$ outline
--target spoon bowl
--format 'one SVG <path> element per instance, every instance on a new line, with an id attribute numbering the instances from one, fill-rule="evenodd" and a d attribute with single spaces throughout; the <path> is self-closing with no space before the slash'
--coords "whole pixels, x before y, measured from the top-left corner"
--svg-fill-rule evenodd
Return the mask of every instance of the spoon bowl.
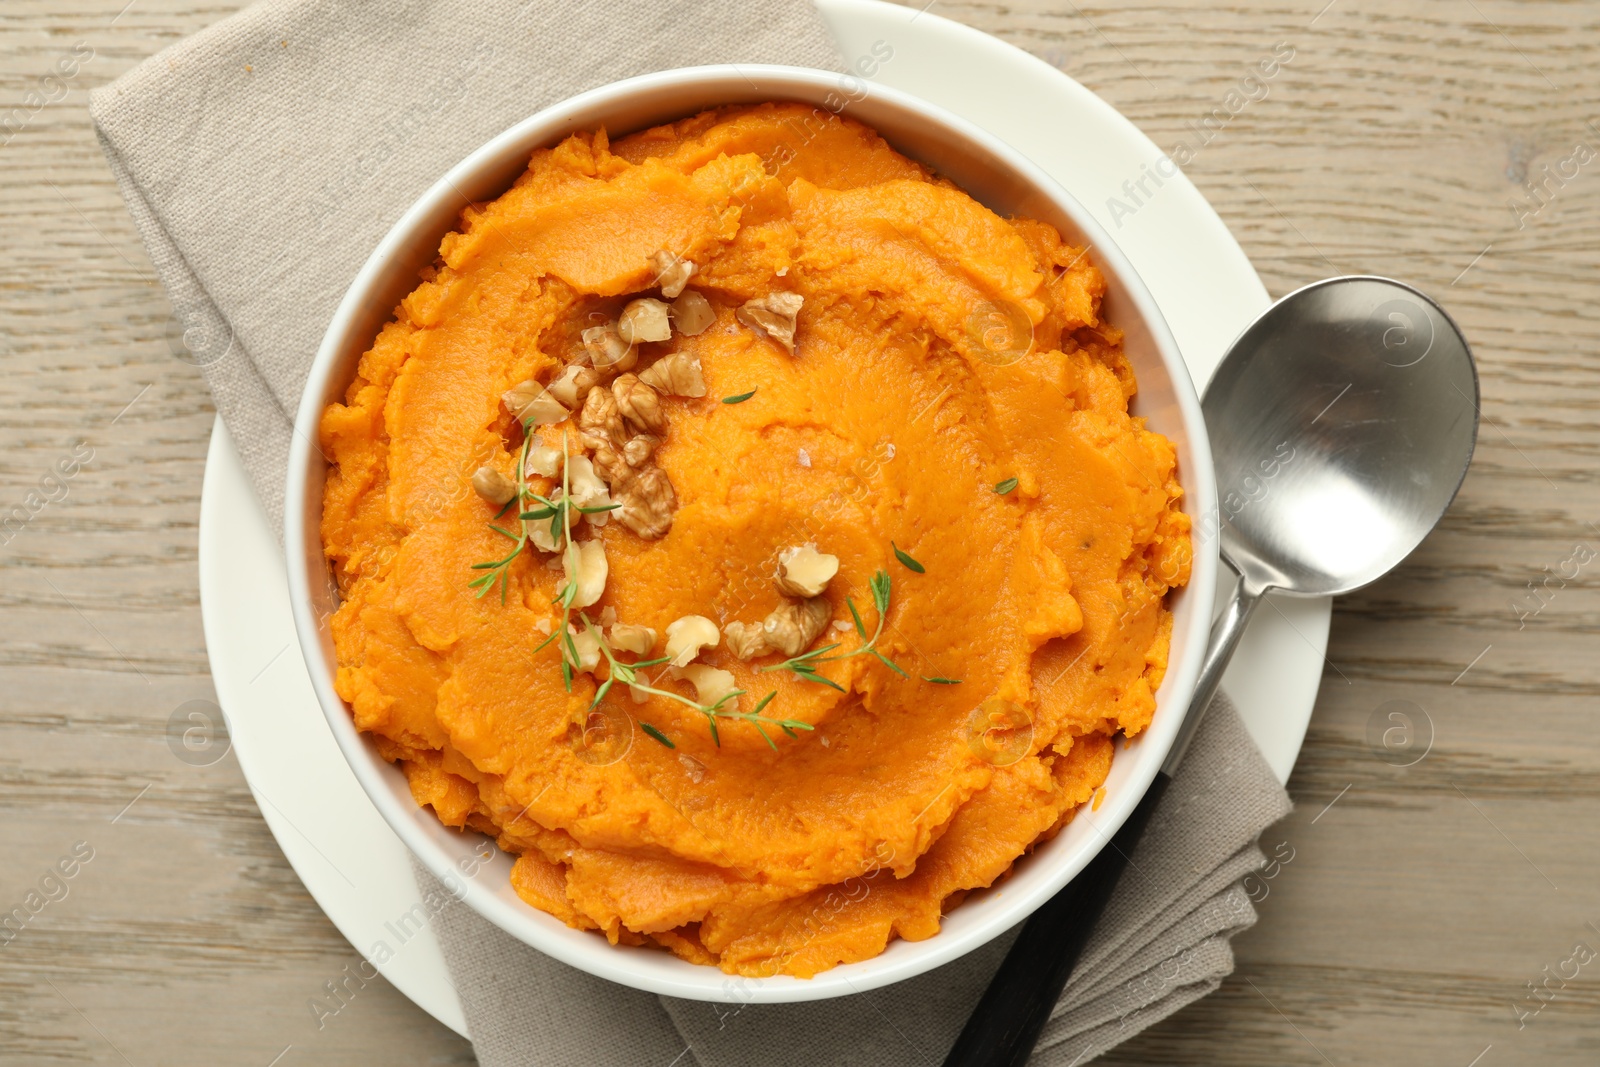
<path id="1" fill-rule="evenodd" d="M 1475 445 L 1479 386 L 1470 350 L 1456 325 L 1436 303 L 1408 285 L 1379 277 L 1351 276 L 1316 282 L 1282 298 L 1238 337 L 1202 401 L 1218 477 L 1219 512 L 1198 536 L 1220 533 L 1222 555 L 1250 586 L 1304 596 L 1340 595 L 1372 583 L 1404 559 L 1438 522 L 1460 486 Z"/>

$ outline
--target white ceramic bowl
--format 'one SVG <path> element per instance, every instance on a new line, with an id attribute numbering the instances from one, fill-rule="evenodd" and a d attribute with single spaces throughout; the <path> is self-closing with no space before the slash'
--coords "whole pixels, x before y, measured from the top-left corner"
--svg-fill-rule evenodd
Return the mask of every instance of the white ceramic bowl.
<path id="1" fill-rule="evenodd" d="M 426 266 L 467 202 L 491 199 L 509 187 L 534 150 L 581 130 L 605 126 L 613 137 L 723 104 L 792 99 L 850 116 L 876 129 L 898 150 L 931 166 L 1001 215 L 1023 215 L 1051 223 L 1074 243 L 1087 243 L 1108 284 L 1104 307 L 1108 320 L 1125 331 L 1125 350 L 1140 383 L 1133 411 L 1176 444 L 1189 514 L 1211 515 L 1216 496 L 1212 464 L 1197 397 L 1175 342 L 1144 284 L 1089 212 L 1037 167 L 984 130 L 917 98 L 847 76 L 778 65 L 678 69 L 621 81 L 583 94 L 524 120 L 465 158 L 406 212 L 368 259 L 338 307 L 317 355 L 302 397 L 289 461 L 285 538 L 291 598 L 300 644 L 327 721 L 360 782 L 388 823 L 419 859 L 470 907 L 514 937 L 569 965 L 630 987 L 688 999 L 752 1003 L 823 999 L 885 986 L 954 960 L 1025 919 L 1087 864 L 1132 811 L 1164 759 L 1197 677 L 1209 627 L 1217 568 L 1214 540 L 1197 546 L 1191 583 L 1171 598 L 1175 617 L 1170 660 L 1152 726 L 1132 744 L 1120 741 L 1101 808 L 1082 811 L 1060 835 L 1017 863 L 1013 876 L 995 890 L 974 894 L 944 919 L 941 932 L 923 942 L 893 941 L 882 955 L 804 980 L 786 977 L 741 980 L 653 949 L 613 947 L 597 934 L 578 931 L 520 901 L 507 882 L 512 859 L 498 853 L 484 863 L 484 837 L 452 831 L 415 803 L 402 773 L 379 756 L 372 741 L 355 730 L 349 711 L 334 689 L 335 655 L 326 619 L 338 604 L 322 549 L 319 527 L 326 463 L 315 446 L 321 412 L 342 395 L 362 354 Z"/>

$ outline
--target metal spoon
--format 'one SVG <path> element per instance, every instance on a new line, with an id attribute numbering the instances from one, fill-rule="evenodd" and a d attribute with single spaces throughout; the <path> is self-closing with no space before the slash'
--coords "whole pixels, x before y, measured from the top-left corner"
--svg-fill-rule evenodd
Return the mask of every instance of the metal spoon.
<path id="1" fill-rule="evenodd" d="M 1241 579 L 1213 628 L 1193 697 L 1166 761 L 1135 811 L 1084 871 L 1030 917 L 945 1061 L 945 1067 L 1019 1067 L 1026 1062 L 1142 832 L 1188 748 L 1253 612 L 1269 590 L 1292 596 L 1316 597 L 1349 593 L 1382 577 L 1407 557 L 1439 521 L 1460 486 L 1475 446 L 1479 387 L 1471 353 L 1457 326 L 1435 302 L 1407 285 L 1380 277 L 1354 276 L 1323 280 L 1293 292 L 1268 309 L 1236 339 L 1208 387 L 1202 405 L 1212 444 L 1220 502 L 1219 514 L 1197 518 L 1195 539 L 1221 536 L 1220 553 Z"/>

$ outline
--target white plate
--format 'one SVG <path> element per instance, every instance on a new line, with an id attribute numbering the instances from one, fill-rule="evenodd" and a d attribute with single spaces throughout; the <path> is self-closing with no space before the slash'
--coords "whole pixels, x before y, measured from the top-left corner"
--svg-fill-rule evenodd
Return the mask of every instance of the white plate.
<path id="1" fill-rule="evenodd" d="M 355 948 L 369 958 L 380 941 L 394 953 L 380 969 L 397 988 L 453 1030 L 465 1033 L 465 1020 L 431 927 L 399 939 L 397 921 L 420 901 L 405 849 L 369 801 L 338 749 L 317 704 L 294 634 L 282 555 L 229 438 L 219 420 L 211 442 L 202 497 L 199 558 L 202 611 L 215 684 L 242 768 L 272 832 L 309 891 Z M 1206 382 L 1231 339 L 1270 302 L 1245 255 L 1205 200 L 1181 174 L 1167 179 L 1155 195 L 1118 228 L 1105 204 L 1161 157 L 1160 150 L 1111 107 L 1065 75 L 1001 41 L 933 15 L 868 0 L 819 0 L 819 8 L 849 61 L 875 56 L 858 70 L 877 81 L 921 96 L 986 128 L 1032 158 L 1096 213 L 1154 294 L 1197 383 Z M 1223 682 L 1279 779 L 1286 780 L 1300 748 L 1320 681 L 1331 603 L 1273 598 L 1277 611 L 1259 613 Z"/>

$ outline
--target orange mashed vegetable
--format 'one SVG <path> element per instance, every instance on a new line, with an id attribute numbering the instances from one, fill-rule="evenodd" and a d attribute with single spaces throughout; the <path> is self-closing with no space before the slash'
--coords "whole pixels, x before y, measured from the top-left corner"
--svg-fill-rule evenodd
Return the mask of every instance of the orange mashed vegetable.
<path id="1" fill-rule="evenodd" d="M 1150 723 L 1170 644 L 1169 589 L 1186 583 L 1192 553 L 1172 445 L 1127 412 L 1136 385 L 1116 329 L 1099 318 L 1104 281 L 1088 256 L 1040 221 L 1001 218 L 855 122 L 793 104 L 716 110 L 610 143 L 602 130 L 536 152 L 514 187 L 492 203 L 473 205 L 363 358 L 344 401 L 324 412 L 320 442 L 331 460 L 321 534 L 343 599 L 333 622 L 340 693 L 413 790 L 447 824 L 490 834 L 517 859 L 511 880 L 523 900 L 573 926 L 747 976 L 811 975 L 938 932 L 942 913 L 1005 876 L 1018 857 L 1059 830 L 1107 777 L 1115 734 L 1136 735 Z M 584 612 L 662 631 L 675 619 L 760 620 L 781 602 L 771 579 L 779 551 L 808 542 L 841 561 L 826 594 L 836 622 L 813 645 L 860 646 L 845 598 L 876 626 L 869 578 L 884 569 L 894 585 L 880 649 L 909 679 L 867 654 L 818 667 L 844 691 L 772 670 L 781 653 L 741 663 L 722 642 L 699 659 L 736 676 L 742 710 L 775 691 L 765 714 L 812 725 L 768 744 L 749 723 L 721 720 L 718 746 L 699 711 L 657 696 L 636 704 L 620 684 L 589 714 L 604 664 L 564 687 L 557 645 L 534 652 L 560 618 L 561 572 L 531 546 L 508 568 L 508 595 L 476 596 L 474 564 L 503 557 L 511 543 L 488 527 L 497 510 L 467 484 L 481 463 L 511 471 L 525 431 L 500 398 L 516 382 L 553 379 L 582 346 L 578 334 L 656 284 L 647 258 L 659 249 L 682 250 L 718 317 L 704 333 L 640 345 L 639 371 L 670 351 L 700 359 L 708 395 L 662 398 L 670 425 L 654 458 L 674 485 L 679 508 L 666 536 L 647 541 L 616 520 L 597 530 L 610 564 L 604 598 Z M 782 290 L 803 295 L 793 355 L 734 317 L 742 303 Z M 1004 340 L 1010 324 L 1032 325 L 1032 345 Z M 918 574 L 896 559 L 891 542 L 925 568 Z M 558 445 L 561 426 L 532 431 Z"/>

